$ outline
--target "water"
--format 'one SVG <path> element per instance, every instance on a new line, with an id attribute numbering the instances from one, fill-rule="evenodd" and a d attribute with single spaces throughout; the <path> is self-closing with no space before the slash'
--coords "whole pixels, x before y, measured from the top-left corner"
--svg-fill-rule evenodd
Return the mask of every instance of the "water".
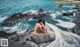
<path id="1" fill-rule="evenodd" d="M 22 13 L 26 13 L 33 10 L 37 10 L 41 8 L 44 8 L 42 9 L 52 12 L 50 13 L 54 13 L 44 19 L 46 20 L 44 21 L 48 22 L 47 25 L 54 30 L 56 37 L 55 41 L 54 41 L 46 47 L 80 47 L 80 36 L 77 35 L 67 31 L 71 29 L 75 26 L 75 23 L 73 23 L 74 19 L 74 18 L 75 17 L 71 16 L 66 17 L 68 16 L 63 16 L 61 15 L 61 11 L 68 10 L 72 10 L 72 7 L 75 5 L 65 5 L 61 8 L 60 9 L 56 3 L 55 5 L 55 1 L 57 0 L 0 0 L 0 23 L 8 17 L 15 13 L 20 13 L 18 12 Z M 17 30 L 19 32 L 17 33 L 22 33 L 26 31 L 28 28 L 29 30 L 33 29 L 37 21 L 36 19 L 29 19 L 28 21 L 24 21 L 16 23 L 15 25 L 10 27 L 4 26 L 0 26 L 1 30 L 2 28 L 5 29 L 11 29 L 11 30 L 7 32 L 12 32 L 13 30 L 13 32 Z"/>
<path id="2" fill-rule="evenodd" d="M 54 9 L 50 7 L 54 7 L 53 4 L 54 6 L 53 0 L 48 1 L 50 0 L 16 0 L 18 1 L 14 0 L 3 0 L 5 1 L 1 0 L 0 1 L 0 15 L 8 15 L 19 12 L 29 11 L 30 10 L 42 8 L 46 10 L 50 10 L 51 9 L 49 8 Z M 43 6 L 43 4 L 44 4 L 44 5 Z M 47 9 L 47 7 L 48 7 L 48 8 Z"/>
<path id="3" fill-rule="evenodd" d="M 45 18 L 45 22 L 46 21 L 55 25 L 58 27 L 60 27 L 55 24 L 60 22 L 57 21 L 53 19 L 57 19 L 68 22 L 72 22 L 73 21 L 73 17 L 69 17 L 63 16 L 60 15 L 60 12 L 66 10 L 72 10 L 72 7 L 75 5 L 65 5 L 61 8 L 60 9 L 56 3 L 55 5 L 55 0 L 0 0 L 0 23 L 7 18 L 4 17 L 8 17 L 15 13 L 27 13 L 29 11 L 33 10 L 37 10 L 41 8 L 47 11 L 49 11 L 57 16 L 54 17 L 56 18 L 52 18 L 51 16 Z M 25 21 L 19 22 L 14 25 L 15 26 L 10 26 L 13 27 L 17 26 L 19 28 L 17 29 L 24 30 L 29 29 L 33 29 L 37 21 L 38 20 L 33 19 L 35 20 Z M 3 28 L 7 26 L 5 26 L 0 26 L 0 28 Z M 61 29 L 64 28 L 63 26 Z M 57 0 L 57 1 L 58 1 L 59 0 Z M 53 21 L 53 22 L 52 23 L 52 21 Z M 33 23 L 33 24 L 32 25 L 32 23 Z M 66 29 L 66 28 L 65 27 L 65 29 Z"/>

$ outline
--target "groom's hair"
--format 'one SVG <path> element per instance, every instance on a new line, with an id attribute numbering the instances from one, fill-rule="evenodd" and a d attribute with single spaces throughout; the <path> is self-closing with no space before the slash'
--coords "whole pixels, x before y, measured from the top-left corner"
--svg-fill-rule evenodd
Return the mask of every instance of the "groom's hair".
<path id="1" fill-rule="evenodd" d="M 40 20 L 39 18 L 38 23 L 43 22 L 44 26 L 45 25 L 45 21 L 41 19 Z"/>

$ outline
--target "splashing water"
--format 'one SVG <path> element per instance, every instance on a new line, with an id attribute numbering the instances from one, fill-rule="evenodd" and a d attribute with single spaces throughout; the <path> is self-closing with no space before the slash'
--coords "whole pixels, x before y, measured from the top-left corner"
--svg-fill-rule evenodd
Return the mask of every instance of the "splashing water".
<path id="1" fill-rule="evenodd" d="M 56 37 L 54 41 L 46 47 L 80 47 L 80 36 L 77 35 L 70 32 L 63 31 L 54 25 L 47 23 L 46 23 L 55 33 Z"/>
<path id="2" fill-rule="evenodd" d="M 57 19 L 56 21 L 60 23 L 55 24 L 62 27 L 71 29 L 74 28 L 74 27 L 76 24 L 72 22 L 67 22 Z"/>

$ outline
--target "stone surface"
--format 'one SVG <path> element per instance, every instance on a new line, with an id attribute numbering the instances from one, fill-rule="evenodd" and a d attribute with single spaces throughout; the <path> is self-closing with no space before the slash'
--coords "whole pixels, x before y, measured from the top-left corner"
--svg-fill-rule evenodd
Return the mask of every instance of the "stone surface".
<path id="1" fill-rule="evenodd" d="M 31 18 L 36 19 L 44 18 L 45 17 L 51 14 L 50 12 L 46 11 L 46 12 L 42 9 L 37 10 L 40 12 L 32 13 L 34 12 L 22 13 L 16 13 L 12 15 L 6 19 L 1 23 L 1 25 L 6 26 L 11 26 L 11 24 L 13 24 L 14 22 L 14 24 L 21 21 L 28 20 Z M 37 11 L 36 9 L 35 11 Z M 45 13 L 44 14 L 44 12 L 45 12 Z"/>
<path id="2" fill-rule="evenodd" d="M 55 40 L 55 36 L 53 31 L 52 35 L 51 33 L 44 33 L 46 34 L 42 33 L 34 33 L 30 34 L 30 36 L 31 40 L 35 42 L 36 43 L 40 44 L 41 43 L 47 43 Z"/>
<path id="3" fill-rule="evenodd" d="M 75 21 L 76 25 L 75 28 L 75 32 L 73 32 L 79 35 L 80 35 L 80 10 L 77 10 L 76 12 Z"/>
<path id="4" fill-rule="evenodd" d="M 9 47 L 45 47 L 53 41 L 55 40 L 55 35 L 54 32 L 51 32 L 51 33 L 49 32 L 48 33 L 35 33 L 31 31 L 31 32 L 25 32 L 25 33 L 22 33 L 20 34 L 20 33 L 19 34 L 17 33 L 17 34 L 10 34 L 9 36 L 7 36 L 7 39 L 9 39 Z M 9 34 L 9 33 L 8 34 Z M 5 36 L 6 36 L 6 35 Z"/>

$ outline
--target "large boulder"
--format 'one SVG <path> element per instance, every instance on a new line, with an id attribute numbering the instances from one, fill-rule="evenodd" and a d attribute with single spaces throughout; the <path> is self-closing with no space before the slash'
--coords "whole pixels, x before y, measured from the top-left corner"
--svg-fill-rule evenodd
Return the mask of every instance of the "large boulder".
<path id="1" fill-rule="evenodd" d="M 54 31 L 51 35 L 51 33 L 33 33 L 29 35 L 31 39 L 31 41 L 32 41 L 38 44 L 42 43 L 46 43 L 51 42 L 55 40 L 55 36 Z"/>
<path id="2" fill-rule="evenodd" d="M 25 32 L 27 33 L 17 34 L 13 35 L 8 38 L 9 40 L 9 47 L 45 47 L 53 41 L 55 40 L 55 36 L 54 32 L 50 33 L 38 33 L 30 32 L 32 33 Z"/>

